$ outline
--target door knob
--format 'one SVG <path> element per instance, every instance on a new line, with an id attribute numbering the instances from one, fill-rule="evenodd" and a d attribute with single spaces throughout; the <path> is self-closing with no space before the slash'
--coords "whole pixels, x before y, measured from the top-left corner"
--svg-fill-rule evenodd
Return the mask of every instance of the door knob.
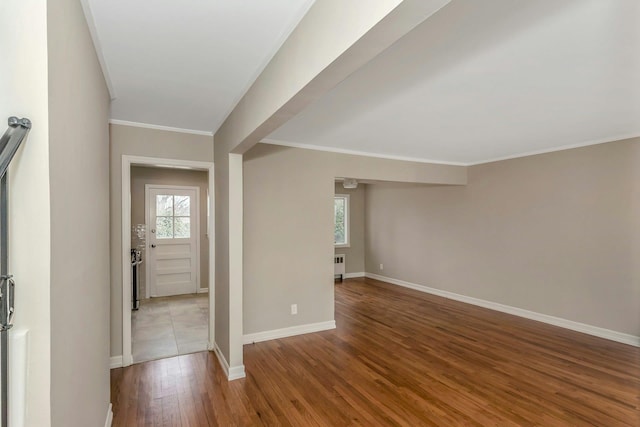
<path id="1" fill-rule="evenodd" d="M 156 246 L 156 244 L 151 244 L 151 248 L 155 248 Z"/>

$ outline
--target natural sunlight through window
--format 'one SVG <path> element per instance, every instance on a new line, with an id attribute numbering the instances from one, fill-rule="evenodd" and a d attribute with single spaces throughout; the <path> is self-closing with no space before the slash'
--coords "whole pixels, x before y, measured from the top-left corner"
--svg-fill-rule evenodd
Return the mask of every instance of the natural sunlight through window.
<path id="1" fill-rule="evenodd" d="M 340 195 L 336 194 L 334 198 L 334 243 L 336 247 L 349 247 L 349 227 L 348 222 L 349 199 L 349 195 Z"/>
<path id="2" fill-rule="evenodd" d="M 156 237 L 159 239 L 184 238 L 190 238 L 190 196 L 156 195 Z"/>

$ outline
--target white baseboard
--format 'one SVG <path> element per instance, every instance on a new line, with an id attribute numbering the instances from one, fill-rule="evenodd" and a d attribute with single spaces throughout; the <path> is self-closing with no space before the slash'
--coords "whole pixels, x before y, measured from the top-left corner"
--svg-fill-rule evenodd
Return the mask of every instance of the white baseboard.
<path id="1" fill-rule="evenodd" d="M 198 294 L 204 293 L 208 293 L 209 292 L 209 288 L 198 288 L 197 291 Z"/>
<path id="2" fill-rule="evenodd" d="M 246 376 L 244 364 L 239 366 L 235 366 L 229 368 L 228 380 L 231 381 L 238 379 L 245 378 Z"/>
<path id="3" fill-rule="evenodd" d="M 217 344 L 218 343 L 209 343 L 209 349 L 214 351 L 219 361 L 228 380 L 230 381 L 246 377 L 244 365 L 230 367 L 222 352 Z"/>
<path id="4" fill-rule="evenodd" d="M 112 404 L 110 403 L 108 407 L 108 409 L 106 419 L 104 426 L 107 427 L 111 427 L 112 425 L 113 417 Z"/>
<path id="5" fill-rule="evenodd" d="M 365 277 L 365 272 L 357 272 L 355 273 L 346 273 L 344 276 L 345 279 L 356 278 Z"/>
<path id="6" fill-rule="evenodd" d="M 633 346 L 640 347 L 640 337 L 611 330 L 569 320 L 527 310 L 490 301 L 479 299 L 425 286 L 366 272 L 365 277 L 374 279 L 438 296 L 498 311 L 541 322 L 564 328 Z"/>
<path id="7" fill-rule="evenodd" d="M 123 359 L 122 355 L 118 355 L 120 356 L 114 356 L 110 357 L 110 369 L 113 369 L 123 367 Z"/>
<path id="8" fill-rule="evenodd" d="M 226 376 L 229 377 L 229 365 L 216 342 L 212 346 L 210 342 L 209 346 L 215 353 L 221 365 Z"/>
<path id="9" fill-rule="evenodd" d="M 335 320 L 330 321 L 302 325 L 279 329 L 243 335 L 243 344 L 250 344 L 270 340 L 294 336 L 309 333 L 317 332 L 336 328 Z"/>

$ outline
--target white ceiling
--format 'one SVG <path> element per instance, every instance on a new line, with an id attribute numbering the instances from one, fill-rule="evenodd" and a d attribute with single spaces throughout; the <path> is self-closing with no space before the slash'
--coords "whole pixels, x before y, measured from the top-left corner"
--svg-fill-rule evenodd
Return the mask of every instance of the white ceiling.
<path id="1" fill-rule="evenodd" d="M 460 164 L 469 164 L 640 135 L 640 2 L 636 0 L 547 0 L 525 1 L 501 0 L 454 0 L 450 4 L 290 121 L 270 135 L 268 140 L 295 146 Z"/>
<path id="2" fill-rule="evenodd" d="M 215 131 L 240 99 L 312 4 L 314 0 L 183 0 L 178 2 L 165 0 L 83 0 L 83 4 L 109 83 L 112 99 L 112 119 L 208 132 Z"/>

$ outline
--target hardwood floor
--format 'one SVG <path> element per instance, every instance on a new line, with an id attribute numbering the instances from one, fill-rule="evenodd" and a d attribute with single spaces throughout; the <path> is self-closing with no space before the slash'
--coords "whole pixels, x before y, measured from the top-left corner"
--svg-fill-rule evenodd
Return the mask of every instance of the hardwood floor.
<path id="1" fill-rule="evenodd" d="M 336 285 L 336 330 L 253 344 L 243 347 L 247 379 L 228 382 L 213 353 L 198 353 L 112 370 L 112 401 L 114 405 L 114 426 L 346 426 L 350 425 L 383 426 L 391 425 L 408 426 L 640 426 L 640 349 L 368 279 L 352 279 Z"/>

